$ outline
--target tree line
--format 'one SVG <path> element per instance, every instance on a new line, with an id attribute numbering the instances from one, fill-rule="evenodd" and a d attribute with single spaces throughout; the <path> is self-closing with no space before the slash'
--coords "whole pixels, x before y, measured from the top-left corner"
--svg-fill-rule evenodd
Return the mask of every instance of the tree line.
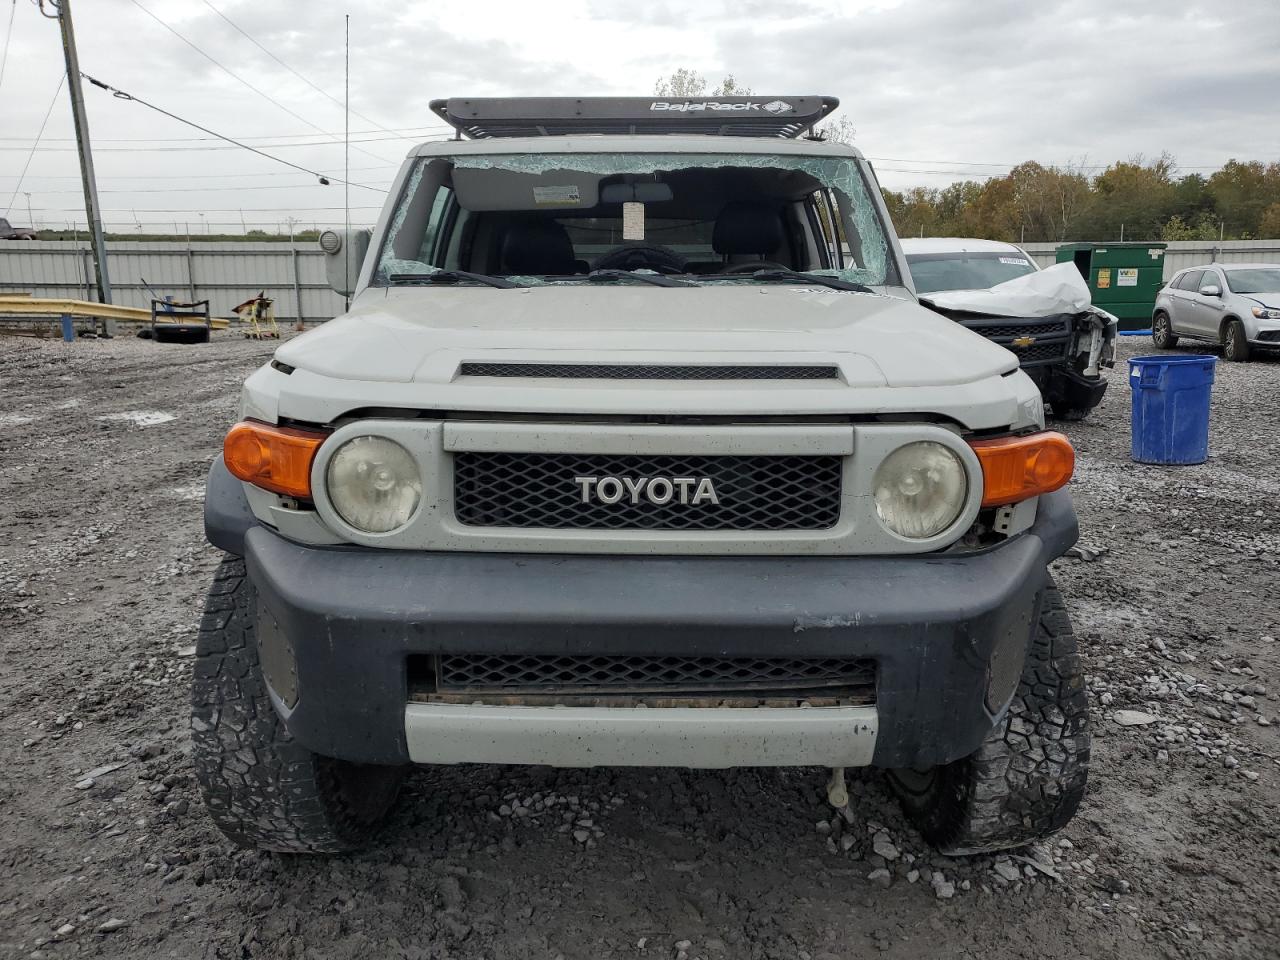
<path id="1" fill-rule="evenodd" d="M 883 190 L 897 232 L 902 236 L 963 236 L 1018 242 L 1089 240 L 1114 242 L 1119 240 L 1156 241 L 1280 238 L 1280 163 L 1231 160 L 1208 177 L 1195 173 L 1180 175 L 1172 157 L 1165 155 L 1149 161 L 1141 157 L 1113 164 L 1092 178 L 1079 166 L 1048 166 L 1032 161 L 1015 166 L 1007 175 L 982 182 L 967 180 L 941 188 L 916 187 L 903 191 Z"/>

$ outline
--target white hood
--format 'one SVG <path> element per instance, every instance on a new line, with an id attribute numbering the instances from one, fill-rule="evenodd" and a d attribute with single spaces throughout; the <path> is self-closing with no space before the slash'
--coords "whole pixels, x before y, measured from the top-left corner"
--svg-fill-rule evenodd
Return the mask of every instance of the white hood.
<path id="1" fill-rule="evenodd" d="M 1062 263 L 996 285 L 988 289 L 941 291 L 925 294 L 920 297 L 945 310 L 963 311 L 993 316 L 1034 317 L 1084 313 L 1091 309 L 1091 292 L 1074 263 Z"/>
<path id="2" fill-rule="evenodd" d="M 369 288 L 358 297 L 349 313 L 283 345 L 275 352 L 278 361 L 326 378 L 393 383 L 449 384 L 457 380 L 460 363 L 480 361 L 542 361 L 608 363 L 795 363 L 837 364 L 849 386 L 898 387 L 973 383 L 1017 368 L 1012 354 L 911 301 L 886 296 L 782 285 L 723 285 L 683 288 L 574 284 L 504 290 L 473 286 Z"/>

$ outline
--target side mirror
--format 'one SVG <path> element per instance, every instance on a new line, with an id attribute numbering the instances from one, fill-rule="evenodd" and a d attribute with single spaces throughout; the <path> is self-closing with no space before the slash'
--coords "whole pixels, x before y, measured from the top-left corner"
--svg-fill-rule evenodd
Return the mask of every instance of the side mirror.
<path id="1" fill-rule="evenodd" d="M 1199 293 L 1203 296 L 1216 298 L 1221 296 L 1221 290 L 1219 286 L 1215 284 L 1206 284 L 1200 288 Z"/>
<path id="2" fill-rule="evenodd" d="M 319 245 L 325 254 L 326 278 L 331 288 L 342 296 L 349 296 L 354 292 L 371 239 L 371 231 L 366 229 L 325 230 L 319 237 Z"/>

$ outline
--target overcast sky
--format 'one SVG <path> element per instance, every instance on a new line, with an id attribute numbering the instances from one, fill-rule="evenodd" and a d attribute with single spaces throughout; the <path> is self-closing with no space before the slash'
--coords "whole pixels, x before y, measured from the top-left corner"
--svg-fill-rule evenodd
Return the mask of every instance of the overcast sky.
<path id="1" fill-rule="evenodd" d="M 765 95 L 835 94 L 856 130 L 855 144 L 875 161 L 884 185 L 896 189 L 1001 173 L 1025 159 L 1101 167 L 1116 159 L 1171 152 L 1183 172 L 1210 172 L 1229 158 L 1280 161 L 1280 2 L 1276 0 L 1144 0 L 900 0 L 896 2 L 702 3 L 620 0 L 443 0 L 369 4 L 305 0 L 74 0 L 82 71 L 141 98 L 306 167 L 341 175 L 342 147 L 328 144 L 343 128 L 343 14 L 351 12 L 352 179 L 384 189 L 411 143 L 441 133 L 427 101 L 444 95 L 650 95 L 655 80 L 679 67 L 695 68 L 714 82 L 727 72 Z M 154 112 L 85 85 L 105 218 L 113 226 L 154 223 L 199 232 L 212 223 L 277 225 L 292 215 L 304 224 L 342 222 L 342 187 L 314 185 L 314 179 L 217 141 Z M 9 203 L 46 110 L 54 103 L 42 142 L 10 210 L 10 220 L 27 222 L 27 191 L 34 219 L 44 225 L 84 219 L 66 88 L 53 97 L 64 68 L 56 21 L 42 19 L 31 0 L 0 0 L 0 50 L 13 12 L 12 40 L 0 85 L 0 216 Z M 353 221 L 371 222 L 382 192 L 352 189 Z M 257 50 L 218 11 L 317 86 L 321 93 Z M 234 79 L 145 13 L 143 7 L 265 95 Z"/>

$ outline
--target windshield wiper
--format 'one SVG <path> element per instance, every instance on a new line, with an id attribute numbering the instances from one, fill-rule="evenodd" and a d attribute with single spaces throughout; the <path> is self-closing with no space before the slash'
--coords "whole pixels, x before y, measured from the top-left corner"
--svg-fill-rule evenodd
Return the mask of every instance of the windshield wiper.
<path id="1" fill-rule="evenodd" d="M 470 281 L 501 289 L 519 288 L 523 285 L 504 278 L 466 271 L 456 270 L 443 270 L 432 273 L 391 274 L 388 279 L 391 284 L 434 283 L 445 283 L 463 281 Z"/>
<path id="2" fill-rule="evenodd" d="M 663 287 L 673 287 L 696 286 L 696 282 L 685 280 L 680 280 L 658 274 L 651 274 L 634 272 L 621 269 L 598 269 L 587 274 L 586 279 L 591 282 L 604 282 L 615 280 L 633 279 L 653 285 Z"/>
<path id="3" fill-rule="evenodd" d="M 748 275 L 754 280 L 772 282 L 797 282 L 812 283 L 838 290 L 869 293 L 875 293 L 873 289 L 863 284 L 818 274 L 789 270 L 759 270 Z"/>

